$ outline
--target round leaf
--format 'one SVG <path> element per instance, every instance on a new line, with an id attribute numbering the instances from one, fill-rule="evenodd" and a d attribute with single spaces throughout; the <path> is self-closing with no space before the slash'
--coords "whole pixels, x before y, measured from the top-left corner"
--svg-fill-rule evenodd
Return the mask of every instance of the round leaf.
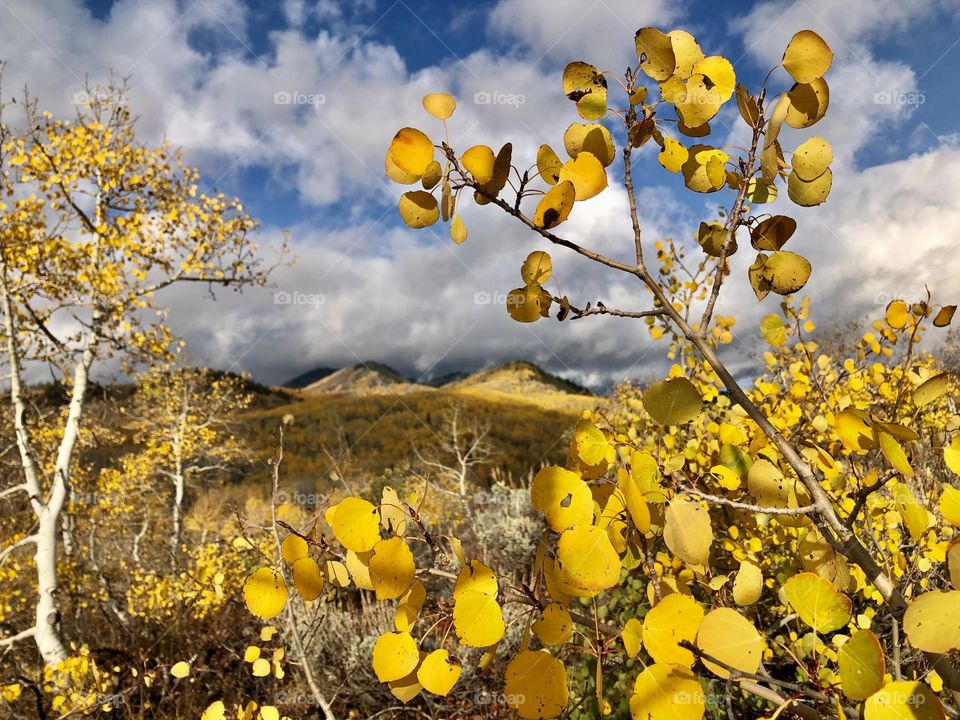
<path id="1" fill-rule="evenodd" d="M 264 567 L 255 571 L 246 579 L 243 590 L 244 598 L 249 611 L 254 615 L 264 620 L 272 618 L 279 614 L 285 607 L 288 594 L 286 586 L 282 576 L 272 568 Z"/>
<path id="2" fill-rule="evenodd" d="M 420 662 L 420 653 L 415 640 L 408 632 L 386 632 L 381 635 L 376 642 L 372 652 L 372 662 L 374 671 L 381 682 L 388 682 L 401 679 L 413 672 Z"/>
<path id="3" fill-rule="evenodd" d="M 702 620 L 697 636 L 696 646 L 703 652 L 728 666 L 745 673 L 754 674 L 759 669 L 764 645 L 763 639 L 753 624 L 737 611 L 729 608 L 718 608 L 707 614 Z M 703 659 L 705 667 L 719 677 L 726 680 L 731 673 L 722 665 Z"/>
<path id="4" fill-rule="evenodd" d="M 832 64 L 833 54 L 826 42 L 816 33 L 810 30 L 803 30 L 795 34 L 786 48 L 782 62 L 783 66 L 795 81 L 799 83 L 810 83 L 824 75 Z"/>
<path id="5" fill-rule="evenodd" d="M 680 647 L 679 643 L 686 642 L 693 643 L 704 617 L 703 608 L 692 597 L 678 593 L 671 593 L 663 598 L 648 611 L 643 621 L 642 644 L 655 662 L 689 667 L 695 662 L 695 655 L 688 649 Z"/>
<path id="6" fill-rule="evenodd" d="M 451 95 L 444 93 L 432 93 L 424 96 L 422 103 L 425 110 L 433 116 L 438 119 L 444 120 L 452 116 L 456 107 L 456 101 Z"/>
<path id="7" fill-rule="evenodd" d="M 687 378 L 679 377 L 655 383 L 644 393 L 642 401 L 644 407 L 653 419 L 661 425 L 665 426 L 686 424 L 698 416 L 702 408 L 702 399 L 694 386 Z"/>
<path id="8" fill-rule="evenodd" d="M 830 581 L 810 572 L 793 575 L 783 586 L 783 591 L 787 600 L 803 622 L 819 633 L 826 633 L 834 631 L 844 626 L 849 622 L 851 615 L 852 603 L 849 597 L 837 591 Z"/>

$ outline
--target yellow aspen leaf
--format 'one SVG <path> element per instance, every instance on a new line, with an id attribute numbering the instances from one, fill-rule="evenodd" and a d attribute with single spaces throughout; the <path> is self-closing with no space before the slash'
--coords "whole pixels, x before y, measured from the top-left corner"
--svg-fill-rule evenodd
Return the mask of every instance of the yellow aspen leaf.
<path id="1" fill-rule="evenodd" d="M 668 79 L 675 71 L 677 63 L 671 38 L 656 28 L 646 27 L 638 30 L 635 36 L 635 46 L 641 70 L 654 80 L 661 81 Z"/>
<path id="2" fill-rule="evenodd" d="M 520 652 L 508 665 L 506 670 L 504 692 L 508 703 L 524 720 L 535 720 L 556 718 L 563 712 L 567 705 L 569 697 L 565 667 L 562 662 L 544 650 L 536 651 L 525 650 Z"/>
<path id="3" fill-rule="evenodd" d="M 680 167 L 686 187 L 696 192 L 705 193 L 715 192 L 725 187 L 727 178 L 725 165 L 729 157 L 725 152 L 705 145 L 694 145 L 688 149 L 688 160 Z"/>
<path id="4" fill-rule="evenodd" d="M 717 221 L 701 222 L 697 232 L 697 240 L 704 252 L 711 257 L 720 257 L 724 246 L 730 235 L 724 223 Z M 729 254 L 736 250 L 736 243 L 735 238 L 732 238 Z"/>
<path id="5" fill-rule="evenodd" d="M 913 475 L 913 471 L 910 465 L 905 452 L 899 442 L 891 434 L 881 431 L 877 433 L 878 439 L 878 443 L 883 454 L 892 467 L 903 475 L 908 477 Z"/>
<path id="6" fill-rule="evenodd" d="M 741 606 L 749 606 L 756 602 L 761 596 L 763 588 L 763 577 L 761 569 L 754 563 L 744 559 L 741 563 L 733 584 L 733 596 L 736 603 Z"/>
<path id="7" fill-rule="evenodd" d="M 710 121 L 716 115 L 724 101 L 722 92 L 715 88 L 709 78 L 703 74 L 697 73 L 687 79 L 682 101 L 676 102 L 675 106 L 678 116 L 685 126 L 692 128 L 696 128 Z"/>
<path id="8" fill-rule="evenodd" d="M 630 701 L 631 716 L 633 720 L 701 720 L 705 711 L 705 696 L 698 679 L 688 667 L 658 662 L 648 667 L 638 675 Z"/>
<path id="9" fill-rule="evenodd" d="M 788 126 L 798 129 L 810 127 L 821 119 L 825 114 L 829 105 L 829 87 L 824 78 L 819 78 L 809 83 L 797 83 L 788 91 L 787 96 L 790 104 L 785 121 Z"/>
<path id="10" fill-rule="evenodd" d="M 755 674 L 759 668 L 764 647 L 764 641 L 752 622 L 735 610 L 728 608 L 718 608 L 707 614 L 703 619 L 697 632 L 696 645 L 703 652 L 728 666 L 747 674 Z M 724 666 L 703 658 L 702 662 L 706 668 L 722 679 L 727 679 L 731 673 Z"/>
<path id="11" fill-rule="evenodd" d="M 447 696 L 461 676 L 462 666 L 459 660 L 451 657 L 446 649 L 437 649 L 427 655 L 421 663 L 417 671 L 417 678 L 424 689 L 431 693 L 441 696 Z"/>
<path id="12" fill-rule="evenodd" d="M 803 182 L 812 182 L 825 173 L 833 158 L 833 153 L 830 144 L 823 138 L 819 136 L 813 136 L 802 143 L 795 149 L 791 164 L 793 171 Z"/>
<path id="13" fill-rule="evenodd" d="M 380 540 L 380 522 L 379 515 L 375 506 L 362 498 L 352 497 L 347 497 L 339 503 L 332 519 L 332 526 L 333 532 L 338 541 L 346 548 L 355 552 L 362 553 L 373 549 L 374 545 Z"/>
<path id="14" fill-rule="evenodd" d="M 898 482 L 891 485 L 890 489 L 895 501 L 896 507 L 907 530 L 913 540 L 917 542 L 931 525 L 929 512 L 917 500 L 911 488 L 906 483 Z"/>
<path id="15" fill-rule="evenodd" d="M 324 580 L 317 562 L 312 557 L 303 557 L 293 563 L 293 573 L 294 583 L 298 591 L 304 600 L 312 601 L 319 597 L 323 590 Z"/>
<path id="16" fill-rule="evenodd" d="M 428 136 L 421 131 L 414 128 L 406 127 L 398 131 L 391 142 L 388 151 L 388 159 L 393 166 L 406 176 L 414 176 L 414 181 L 418 180 L 424 173 L 429 163 L 433 160 L 434 152 L 433 145 Z"/>
<path id="17" fill-rule="evenodd" d="M 593 518 L 594 501 L 589 486 L 582 480 L 579 474 L 557 466 L 547 466 L 538 472 L 531 486 L 531 503 L 534 509 L 543 513 L 550 528 L 556 532 L 562 532 L 572 526 L 590 524 Z"/>
<path id="18" fill-rule="evenodd" d="M 651 518 L 649 507 L 643 491 L 633 474 L 621 469 L 618 473 L 618 486 L 623 495 L 626 506 L 633 524 L 639 532 L 645 534 L 650 530 Z"/>
<path id="19" fill-rule="evenodd" d="M 935 317 L 933 323 L 935 327 L 944 327 L 949 326 L 957 309 L 957 305 L 948 305 L 940 308 Z"/>
<path id="20" fill-rule="evenodd" d="M 557 559 L 560 579 L 566 584 L 582 592 L 593 595 L 616 584 L 619 578 L 621 567 L 621 561 L 606 532 L 602 528 L 588 525 L 580 525 L 566 530 L 561 534 L 557 544 Z"/>
<path id="21" fill-rule="evenodd" d="M 960 527 L 960 489 L 944 483 L 939 503 L 939 510 L 944 519 L 950 524 L 956 527 Z"/>
<path id="22" fill-rule="evenodd" d="M 381 525 L 387 533 L 400 536 L 405 533 L 407 513 L 404 505 L 395 489 L 389 485 L 385 485 L 382 491 L 380 509 L 379 507 Z"/>
<path id="23" fill-rule="evenodd" d="M 372 666 L 380 682 L 388 682 L 398 680 L 408 675 L 416 669 L 420 662 L 420 652 L 414 639 L 409 633 L 401 632 L 385 632 L 377 639 L 372 652 Z"/>
<path id="24" fill-rule="evenodd" d="M 663 167 L 672 173 L 678 173 L 685 162 L 688 160 L 689 154 L 686 147 L 681 143 L 672 137 L 664 136 L 664 147 L 658 155 L 658 160 Z"/>
<path id="25" fill-rule="evenodd" d="M 347 567 L 341 561 L 326 561 L 324 568 L 326 581 L 335 586 L 343 588 L 349 586 L 350 580 L 350 576 Z"/>
<path id="26" fill-rule="evenodd" d="M 682 79 L 686 79 L 693 73 L 696 63 L 704 58 L 703 51 L 692 34 L 682 30 L 673 30 L 668 33 L 674 53 L 676 63 L 673 74 Z"/>
<path id="27" fill-rule="evenodd" d="M 773 252 L 780 250 L 793 235 L 797 227 L 796 221 L 792 217 L 781 215 L 775 215 L 764 220 L 757 224 L 751 232 L 751 243 L 755 249 Z"/>
<path id="28" fill-rule="evenodd" d="M 273 706 L 262 706 L 259 708 L 260 720 L 280 720 L 280 714 L 278 709 Z"/>
<path id="29" fill-rule="evenodd" d="M 528 323 L 536 321 L 543 317 L 544 301 L 544 292 L 541 286 L 535 284 L 531 284 L 524 287 L 511 290 L 507 296 L 507 310 L 510 317 L 517 322 Z"/>
<path id="30" fill-rule="evenodd" d="M 543 196 L 538 204 L 534 214 L 533 221 L 536 227 L 550 229 L 562 223 L 567 219 L 576 199 L 576 191 L 573 183 L 568 180 L 560 181 Z"/>
<path id="31" fill-rule="evenodd" d="M 923 407 L 945 395 L 948 389 L 949 376 L 946 372 L 942 372 L 930 377 L 913 390 L 913 399 L 915 404 L 918 408 Z"/>
<path id="32" fill-rule="evenodd" d="M 810 30 L 802 30 L 793 36 L 785 51 L 782 60 L 782 65 L 794 80 L 799 83 L 810 83 L 824 75 L 829 69 L 832 63 L 833 52 L 824 40 L 816 33 Z"/>
<path id="33" fill-rule="evenodd" d="M 960 590 L 928 592 L 908 602 L 908 607 L 903 619 L 904 631 L 913 647 L 927 652 L 944 653 L 960 648 Z"/>
<path id="34" fill-rule="evenodd" d="M 576 61 L 568 64 L 564 69 L 562 78 L 563 92 L 571 100 L 577 103 L 577 110 L 584 119 L 596 120 L 606 115 L 607 83 L 606 79 L 595 66 L 581 61 Z"/>
<path id="35" fill-rule="evenodd" d="M 456 101 L 451 95 L 444 93 L 432 93 L 424 96 L 422 102 L 423 106 L 426 111 L 437 119 L 444 120 L 452 116 L 456 107 Z"/>
<path id="36" fill-rule="evenodd" d="M 489 146 L 481 145 L 476 145 L 465 151 L 461 157 L 461 162 L 463 166 L 474 178 L 479 183 L 484 184 L 488 182 L 493 178 L 494 170 L 494 166 L 496 158 L 493 150 Z"/>
<path id="37" fill-rule="evenodd" d="M 828 633 L 839 629 L 847 624 L 851 618 L 852 604 L 850 598 L 836 590 L 830 581 L 813 573 L 807 572 L 792 576 L 783 586 L 784 596 L 802 621 L 819 633 Z"/>
<path id="38" fill-rule="evenodd" d="M 888 325 L 895 329 L 903 329 L 907 322 L 909 314 L 908 306 L 903 300 L 895 299 L 887 305 L 885 313 L 885 318 Z"/>
<path id="39" fill-rule="evenodd" d="M 552 272 L 552 264 L 551 259 L 548 253 L 541 251 L 534 251 L 528 255 L 521 267 L 521 277 L 524 283 L 542 285 L 550 279 Z"/>
<path id="40" fill-rule="evenodd" d="M 948 571 L 951 583 L 955 590 L 960 590 L 960 537 L 951 542 L 947 550 L 946 556 Z"/>
<path id="41" fill-rule="evenodd" d="M 837 435 L 846 448 L 854 453 L 863 454 L 876 447 L 876 443 L 872 420 L 867 413 L 861 410 L 850 408 L 836 415 L 835 428 Z"/>
<path id="42" fill-rule="evenodd" d="M 540 175 L 547 184 L 552 185 L 556 185 L 559 180 L 559 174 L 562 167 L 562 163 L 555 151 L 548 144 L 543 144 L 538 148 L 537 159 L 537 168 Z"/>
<path id="43" fill-rule="evenodd" d="M 428 192 L 421 190 L 404 193 L 399 200 L 398 208 L 401 218 L 408 227 L 415 229 L 423 228 L 433 224 L 439 219 L 439 208 L 436 198 Z"/>
<path id="44" fill-rule="evenodd" d="M 668 505 L 665 515 L 664 540 L 670 550 L 680 558 L 691 565 L 708 566 L 710 549 L 714 537 L 710 521 L 709 513 L 698 500 L 683 496 L 676 496 Z"/>
<path id="45" fill-rule="evenodd" d="M 569 641 L 573 635 L 573 622 L 569 612 L 560 603 L 551 603 L 545 607 L 537 621 L 533 624 L 532 629 L 538 638 L 546 645 L 560 645 Z"/>
<path id="46" fill-rule="evenodd" d="M 470 647 L 488 647 L 498 642 L 503 636 L 505 628 L 502 612 L 495 596 L 475 590 L 464 590 L 456 598 L 454 606 L 454 629 L 461 643 Z"/>
<path id="47" fill-rule="evenodd" d="M 600 429 L 590 420 L 579 420 L 574 429 L 574 441 L 573 445 L 578 459 L 583 463 L 589 466 L 596 466 L 605 461 L 612 461 L 614 449 Z"/>
<path id="48" fill-rule="evenodd" d="M 879 691 L 868 698 L 863 707 L 863 720 L 945 720 L 946 716 L 939 699 L 929 686 L 919 681 L 894 681 L 888 683 Z"/>
<path id="49" fill-rule="evenodd" d="M 449 233 L 452 240 L 458 245 L 463 243 L 467 238 L 468 233 L 465 223 L 459 215 L 454 215 L 451 222 Z"/>
<path id="50" fill-rule="evenodd" d="M 409 588 L 399 600 L 395 613 L 395 630 L 403 632 L 410 632 L 416 623 L 418 615 L 425 601 L 426 591 L 423 583 L 416 578 Z"/>
<path id="51" fill-rule="evenodd" d="M 477 560 L 472 560 L 469 565 L 462 568 L 458 575 L 453 592 L 454 601 L 462 594 L 469 591 L 476 591 L 494 597 L 498 594 L 498 583 L 496 575 L 490 567 Z"/>
<path id="52" fill-rule="evenodd" d="M 643 621 L 642 638 L 644 647 L 655 662 L 689 667 L 695 662 L 695 656 L 690 650 L 679 646 L 681 642 L 694 643 L 705 613 L 701 605 L 690 596 L 679 593 L 671 593 L 663 598 L 648 611 Z"/>
<path id="53" fill-rule="evenodd" d="M 373 551 L 362 553 L 356 553 L 352 550 L 348 550 L 345 556 L 345 562 L 346 568 L 356 587 L 365 590 L 373 591 L 374 587 L 370 575 L 369 561 Z"/>
<path id="54" fill-rule="evenodd" d="M 251 672 L 254 677 L 266 677 L 270 675 L 270 662 L 264 658 L 258 658 L 252 665 Z"/>
<path id="55" fill-rule="evenodd" d="M 690 381 L 684 377 L 679 377 L 655 383 L 644 393 L 642 401 L 645 409 L 655 421 L 664 426 L 685 424 L 696 418 L 700 414 L 702 407 L 702 400 L 699 393 Z"/>
<path id="56" fill-rule="evenodd" d="M 805 181 L 793 170 L 789 175 L 787 181 L 788 197 L 796 204 L 803 207 L 809 207 L 822 204 L 827 198 L 831 190 L 833 177 L 831 169 L 827 168 L 822 175 L 811 181 Z"/>
<path id="57" fill-rule="evenodd" d="M 810 276 L 812 269 L 810 262 L 801 255 L 788 251 L 781 250 L 773 253 L 765 259 L 760 270 L 760 276 L 767 289 L 781 295 L 793 294 L 803 288 Z"/>
<path id="58" fill-rule="evenodd" d="M 638 618 L 631 618 L 625 624 L 621 636 L 624 647 L 628 657 L 634 658 L 638 655 L 642 645 L 642 632 L 643 624 Z"/>
<path id="59" fill-rule="evenodd" d="M 290 534 L 281 542 L 281 555 L 285 561 L 292 563 L 299 559 L 308 555 L 309 549 L 308 543 L 302 538 L 296 535 Z"/>
<path id="60" fill-rule="evenodd" d="M 221 699 L 208 705 L 201 716 L 201 720 L 225 720 L 226 716 L 226 710 L 224 702 Z"/>
<path id="61" fill-rule="evenodd" d="M 387 682 L 389 688 L 392 695 L 405 705 L 417 697 L 423 689 L 418 677 L 417 672 L 419 668 L 419 663 L 411 672 L 401 678 Z M 425 653 L 421 651 L 419 654 L 421 660 L 425 657 Z"/>
<path id="62" fill-rule="evenodd" d="M 745 123 L 750 127 L 756 125 L 759 119 L 759 110 L 756 99 L 750 95 L 746 87 L 742 84 L 738 84 L 735 89 L 737 106 L 741 116 Z"/>
<path id="63" fill-rule="evenodd" d="M 607 187 L 608 180 L 603 166 L 598 158 L 590 152 L 582 151 L 575 158 L 568 161 L 562 166 L 560 173 L 560 182 L 568 181 L 573 184 L 576 201 L 585 201 L 597 195 Z"/>
<path id="64" fill-rule="evenodd" d="M 772 345 L 776 347 L 782 346 L 786 340 L 786 332 L 783 320 L 778 314 L 769 314 L 762 319 L 761 324 L 761 332 L 765 340 Z"/>
<path id="65" fill-rule="evenodd" d="M 288 595 L 286 585 L 281 574 L 269 567 L 262 567 L 255 571 L 246 579 L 243 590 L 244 598 L 247 606 L 252 614 L 262 619 L 267 620 L 279 614 L 285 607 Z"/>
<path id="66" fill-rule="evenodd" d="M 409 588 L 414 579 L 416 568 L 412 552 L 402 537 L 393 537 L 379 542 L 374 546 L 372 555 L 369 560 L 370 577 L 378 600 L 388 600 L 397 598 L 404 594 Z"/>
<path id="67" fill-rule="evenodd" d="M 605 168 L 614 161 L 616 154 L 612 136 L 607 128 L 598 124 L 590 124 L 572 123 L 564 133 L 564 146 L 571 159 L 576 159 L 581 152 L 588 152 L 594 155 Z"/>
<path id="68" fill-rule="evenodd" d="M 180 661 L 171 666 L 170 674 L 174 677 L 180 679 L 188 677 L 190 673 L 190 664 L 184 661 Z"/>
<path id="69" fill-rule="evenodd" d="M 883 649 L 878 639 L 870 630 L 862 629 L 853 634 L 838 652 L 838 662 L 842 691 L 850 700 L 861 701 L 866 699 L 882 688 L 884 683 L 885 661 Z"/>
<path id="70" fill-rule="evenodd" d="M 709 79 L 712 92 L 718 95 L 721 104 L 726 102 L 732 97 L 736 84 L 736 78 L 733 66 L 727 59 L 721 56 L 711 56 L 700 59 L 693 67 L 691 72 L 695 75 L 700 74 Z"/>
<path id="71" fill-rule="evenodd" d="M 246 648 L 244 655 L 244 662 L 251 663 L 255 662 L 259 658 L 261 654 L 261 649 L 257 646 L 251 645 Z"/>
<path id="72" fill-rule="evenodd" d="M 439 162 L 433 159 L 428 165 L 424 172 L 421 182 L 422 186 L 425 190 L 430 190 L 438 184 L 442 178 L 443 172 L 442 168 Z"/>

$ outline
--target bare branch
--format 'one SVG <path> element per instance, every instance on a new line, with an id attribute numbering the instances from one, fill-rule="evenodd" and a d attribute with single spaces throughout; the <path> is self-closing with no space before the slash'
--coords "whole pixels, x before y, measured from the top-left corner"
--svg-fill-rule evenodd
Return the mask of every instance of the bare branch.
<path id="1" fill-rule="evenodd" d="M 793 516 L 806 515 L 817 511 L 817 506 L 813 504 L 792 508 L 767 507 L 743 502 L 735 501 L 719 496 L 709 494 L 690 487 L 681 487 L 680 491 L 700 498 L 710 503 L 756 513 L 763 513 L 772 515 Z"/>

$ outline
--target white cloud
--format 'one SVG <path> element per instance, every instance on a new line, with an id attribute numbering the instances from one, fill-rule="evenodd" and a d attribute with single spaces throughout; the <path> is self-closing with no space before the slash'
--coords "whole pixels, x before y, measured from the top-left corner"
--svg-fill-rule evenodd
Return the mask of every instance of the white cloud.
<path id="1" fill-rule="evenodd" d="M 272 184 L 329 214 L 333 229 L 291 222 L 300 263 L 277 274 L 278 290 L 325 296 L 322 305 L 276 305 L 269 293 L 227 294 L 197 313 L 197 290 L 170 294 L 173 326 L 186 336 L 197 359 L 221 367 L 247 368 L 266 381 L 281 381 L 313 365 L 339 365 L 369 359 L 391 362 L 410 372 L 443 371 L 522 356 L 599 384 L 626 372 L 648 376 L 663 369 L 660 350 L 651 351 L 642 322 L 603 318 L 522 326 L 508 320 L 502 304 L 481 304 L 519 284 L 518 267 L 528 251 L 547 246 L 494 208 L 477 208 L 466 195 L 460 204 L 471 235 L 464 247 L 454 248 L 442 229 L 413 233 L 385 223 L 401 190 L 383 181 L 383 153 L 396 128 L 410 124 L 438 134 L 440 126 L 419 107 L 424 92 L 451 91 L 461 102 L 449 129 L 454 147 L 514 141 L 516 165 L 526 167 L 543 141 L 559 147 L 563 131 L 577 116 L 559 90 L 558 67 L 579 57 L 615 70 L 634 59 L 632 32 L 641 25 L 683 26 L 675 4 L 603 0 L 590 4 L 541 0 L 501 0 L 489 17 L 488 30 L 516 44 L 506 56 L 485 50 L 412 72 L 398 52 L 329 2 L 286 1 L 284 8 L 292 29 L 274 31 L 264 59 L 247 50 L 245 4 L 223 0 L 182 7 L 171 0 L 119 0 L 105 21 L 94 20 L 76 1 L 11 2 L 19 21 L 0 6 L 0 40 L 10 61 L 4 83 L 8 92 L 27 81 L 46 107 L 63 112 L 86 78 L 103 81 L 111 70 L 134 77 L 130 98 L 147 139 L 170 138 L 211 180 L 238 167 L 267 168 Z M 812 26 L 836 48 L 830 113 L 812 132 L 829 137 L 836 152 L 834 191 L 825 207 L 806 211 L 781 200 L 775 207 L 798 217 L 800 228 L 791 248 L 810 256 L 816 266 L 809 287 L 816 313 L 855 315 L 878 308 L 876 298 L 918 291 L 925 281 L 947 302 L 960 291 L 945 257 L 960 216 L 960 199 L 945 190 L 960 182 L 960 158 L 947 141 L 927 152 L 862 170 L 856 161 L 863 148 L 892 147 L 889 131 L 910 114 L 909 105 L 875 102 L 876 94 L 916 92 L 916 72 L 902 62 L 877 59 L 870 45 L 879 34 L 902 30 L 941 7 L 935 0 L 841 4 L 810 0 L 762 3 L 733 24 L 760 65 L 774 66 L 794 30 Z M 579 304 L 600 299 L 629 310 L 647 307 L 648 295 L 639 284 L 556 249 L 554 288 Z M 609 190 L 577 209 L 562 231 L 607 254 L 629 260 L 633 248 L 623 187 L 613 181 Z M 641 176 L 639 203 L 646 242 L 670 236 L 689 241 L 698 220 L 672 190 L 680 184 L 657 169 Z M 745 280 L 750 248 L 744 241 L 717 311 L 738 316 L 737 334 L 746 341 L 757 337 L 756 322 L 776 305 L 774 297 L 758 306 Z M 324 97 L 320 105 L 275 104 L 274 94 L 285 91 Z M 187 41 L 198 28 L 218 36 L 215 52 L 200 52 Z M 329 29 L 309 35 L 301 28 L 320 19 Z M 704 218 L 714 211 L 720 197 L 703 198 Z M 473 11 L 464 11 L 463 24 L 482 21 Z"/>
<path id="2" fill-rule="evenodd" d="M 572 60 L 585 60 L 605 69 L 620 73 L 630 64 L 636 64 L 634 37 L 635 31 L 644 26 L 663 26 L 677 19 L 680 13 L 677 5 L 663 0 L 651 0 L 641 3 L 631 0 L 501 0 L 490 15 L 490 28 L 496 33 L 518 41 L 529 51 L 529 56 L 536 62 L 546 60 L 563 65 Z"/>

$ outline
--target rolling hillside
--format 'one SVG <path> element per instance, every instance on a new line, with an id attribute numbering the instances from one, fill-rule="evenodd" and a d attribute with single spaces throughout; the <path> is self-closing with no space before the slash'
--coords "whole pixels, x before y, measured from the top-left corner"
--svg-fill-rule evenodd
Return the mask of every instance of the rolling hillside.
<path id="1" fill-rule="evenodd" d="M 406 467 L 414 456 L 413 447 L 429 453 L 440 445 L 445 427 L 445 415 L 451 408 L 459 408 L 463 426 L 489 427 L 488 438 L 497 466 L 517 479 L 545 463 L 562 463 L 566 452 L 565 438 L 583 410 L 606 402 L 584 388 L 553 375 L 532 364 L 519 361 L 473 373 L 452 373 L 449 381 L 437 387 L 413 383 L 386 365 L 369 362 L 334 371 L 298 389 L 282 389 L 289 402 L 260 404 L 243 417 L 245 429 L 262 458 L 271 455 L 276 427 L 283 417 L 290 414 L 294 421 L 286 430 L 286 470 L 290 477 L 307 485 L 327 477 L 335 464 L 345 464 L 358 474 L 377 474 Z M 480 479 L 489 478 L 493 464 L 479 470 Z"/>

